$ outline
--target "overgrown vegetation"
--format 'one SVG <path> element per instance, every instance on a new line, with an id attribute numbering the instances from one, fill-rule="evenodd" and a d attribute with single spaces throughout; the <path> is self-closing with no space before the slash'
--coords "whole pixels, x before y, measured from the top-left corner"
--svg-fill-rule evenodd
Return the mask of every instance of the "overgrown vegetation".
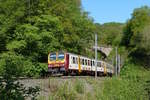
<path id="1" fill-rule="evenodd" d="M 150 48 L 149 44 L 150 40 L 149 38 L 150 34 L 150 27 L 149 29 L 150 21 L 150 8 L 146 6 L 143 7 L 135 9 L 132 15 L 132 18 L 127 22 L 124 30 L 124 34 L 122 40 L 122 45 L 126 47 L 129 52 L 129 56 L 132 57 L 134 63 L 135 61 L 136 65 L 138 62 L 138 64 L 142 64 L 142 66 L 149 67 L 150 67 L 150 62 L 149 64 L 150 56 Z"/>
<path id="2" fill-rule="evenodd" d="M 39 98 L 39 100 L 45 100 L 46 97 L 47 99 L 54 100 L 90 100 L 95 99 L 95 95 L 99 96 L 99 94 L 102 89 L 100 85 L 101 85 L 100 81 L 99 80 L 95 80 L 94 77 L 87 77 L 89 78 L 81 79 L 69 79 L 60 81 L 60 79 L 55 78 L 49 79 L 49 94 L 48 99 L 46 95 L 45 99 L 44 96 L 41 95 Z"/>
<path id="3" fill-rule="evenodd" d="M 101 99 L 104 100 L 108 99 L 108 100 L 112 99 L 110 100 L 149 100 L 149 91 L 148 93 L 149 85 L 148 87 L 149 83 L 148 82 L 150 79 L 149 80 L 150 71 L 145 70 L 143 67 L 132 64 L 125 64 L 124 68 L 122 70 L 121 76 L 118 78 L 114 77 L 111 79 L 105 80 L 103 86 L 103 93 L 101 95 Z"/>
<path id="4" fill-rule="evenodd" d="M 58 51 L 65 51 L 72 52 L 80 54 L 87 54 L 88 52 L 86 49 L 91 46 L 93 32 L 94 34 L 95 27 L 92 21 L 88 16 L 86 12 L 85 12 L 81 9 L 80 0 L 74 0 L 70 1 L 66 0 L 45 0 L 47 1 L 39 0 L 12 0 L 1 0 L 0 5 L 0 54 L 2 55 L 3 53 L 12 52 L 17 55 L 22 57 L 27 64 L 26 69 L 25 75 L 28 76 L 36 76 L 40 75 L 40 71 L 41 72 L 47 71 L 47 65 L 42 63 L 47 63 L 47 56 L 49 52 Z"/>
<path id="5" fill-rule="evenodd" d="M 118 51 L 124 59 L 131 59 L 128 61 L 123 60 L 126 62 L 121 71 L 121 75 L 119 78 L 115 78 L 109 79 L 104 81 L 103 89 L 102 91 L 98 81 L 88 79 L 87 83 L 91 85 L 94 92 L 92 92 L 93 95 L 85 90 L 85 82 L 78 80 L 73 84 L 67 82 L 63 83 L 61 89 L 57 84 L 53 83 L 49 84 L 50 91 L 54 92 L 50 99 L 65 99 L 69 100 L 78 99 L 83 99 L 87 100 L 96 99 L 101 99 L 103 100 L 108 99 L 121 100 L 126 99 L 131 100 L 144 99 L 148 100 L 150 93 L 150 81 L 149 77 L 150 59 L 150 8 L 147 6 L 135 9 L 133 13 L 131 18 L 125 23 L 106 23 L 102 25 L 93 23 L 92 19 L 88 15 L 88 13 L 82 10 L 80 0 L 1 0 L 0 5 L 0 78 L 0 100 L 3 96 L 3 99 L 24 99 L 25 94 L 29 93 L 21 84 L 16 82 L 18 77 L 22 76 L 29 77 L 38 77 L 44 74 L 47 70 L 47 53 L 55 51 L 66 51 L 83 55 L 87 55 L 92 58 L 91 48 L 94 42 L 94 33 L 97 32 L 98 34 L 98 43 L 104 46 L 119 47 Z M 111 60 L 114 56 L 114 50 L 106 60 Z M 34 93 L 34 89 L 29 89 L 29 91 Z"/>
<path id="6" fill-rule="evenodd" d="M 7 54 L 3 54 L 1 60 L 0 58 L 1 67 L 0 65 L 1 69 L 0 86 L 0 100 L 25 100 L 26 97 L 30 98 L 35 99 L 38 94 L 39 90 L 39 88 L 37 87 L 33 88 L 31 87 L 27 88 L 22 85 L 24 84 L 20 84 L 18 80 L 18 77 L 21 76 L 24 71 L 20 66 L 25 67 L 23 60 L 24 59 L 20 56 L 14 55 L 16 54 L 9 53 Z"/>
<path id="7" fill-rule="evenodd" d="M 143 7 L 135 9 L 132 15 L 132 18 L 128 20 L 128 21 L 125 26 L 123 32 L 123 36 L 120 42 L 119 46 L 120 50 L 122 48 L 126 48 L 121 50 L 125 51 L 123 52 L 119 52 L 124 56 L 125 54 L 126 58 L 126 61 L 124 65 L 122 66 L 121 73 L 120 77 L 116 78 L 112 77 L 114 78 L 107 80 L 104 81 L 103 92 L 101 95 L 101 99 L 103 100 L 107 99 L 116 100 L 148 100 L 150 99 L 149 95 L 150 87 L 149 89 L 150 83 L 149 85 L 150 77 L 149 79 L 150 72 L 149 67 L 150 69 L 149 59 L 150 55 L 149 54 L 149 44 L 148 46 L 149 38 L 149 30 L 150 14 L 150 8 L 146 6 Z"/>
<path id="8" fill-rule="evenodd" d="M 103 46 L 118 46 L 120 44 L 123 33 L 123 27 L 126 25 L 122 23 L 109 22 L 111 23 L 106 23 L 102 25 L 101 25 L 97 23 L 96 26 L 96 30 L 98 34 L 98 43 L 102 45 Z"/>
<path id="9" fill-rule="evenodd" d="M 103 77 L 99 77 L 96 79 L 93 77 L 89 77 L 81 79 L 69 79 L 60 81 L 61 79 L 54 78 L 50 79 L 49 84 L 49 97 L 47 97 L 51 100 L 95 100 L 149 100 L 150 92 L 150 77 L 149 79 L 150 74 L 150 70 L 147 70 L 141 66 L 138 66 L 134 64 L 129 61 L 130 62 L 126 62 L 119 77 L 112 76 L 114 77 L 111 78 L 107 77 L 101 78 Z M 39 100 L 45 100 L 46 96 L 45 98 L 42 98 L 42 94 L 39 98 Z"/>

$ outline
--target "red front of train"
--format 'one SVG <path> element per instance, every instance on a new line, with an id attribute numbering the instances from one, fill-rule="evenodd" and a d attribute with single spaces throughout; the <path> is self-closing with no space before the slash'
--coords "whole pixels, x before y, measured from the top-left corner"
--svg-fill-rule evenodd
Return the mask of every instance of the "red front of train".
<path id="1" fill-rule="evenodd" d="M 66 72 L 68 70 L 69 62 L 69 54 L 62 52 L 56 52 L 54 53 L 49 53 L 48 58 L 48 72 L 55 73 L 62 72 Z"/>

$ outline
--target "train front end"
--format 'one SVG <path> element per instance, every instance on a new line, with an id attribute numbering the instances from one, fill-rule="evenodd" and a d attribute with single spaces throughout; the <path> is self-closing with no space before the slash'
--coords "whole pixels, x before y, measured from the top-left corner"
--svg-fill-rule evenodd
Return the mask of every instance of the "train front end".
<path id="1" fill-rule="evenodd" d="M 56 52 L 54 53 L 49 53 L 48 58 L 48 72 L 53 73 L 61 73 L 65 71 L 65 53 L 61 52 Z"/>

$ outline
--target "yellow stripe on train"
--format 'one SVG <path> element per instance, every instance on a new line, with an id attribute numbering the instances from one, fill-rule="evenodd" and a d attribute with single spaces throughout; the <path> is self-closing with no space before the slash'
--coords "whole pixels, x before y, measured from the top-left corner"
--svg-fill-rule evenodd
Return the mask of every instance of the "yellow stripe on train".
<path id="1" fill-rule="evenodd" d="M 80 56 L 78 56 L 78 66 L 79 70 L 78 70 L 80 74 L 81 70 L 81 66 L 80 61 Z"/>

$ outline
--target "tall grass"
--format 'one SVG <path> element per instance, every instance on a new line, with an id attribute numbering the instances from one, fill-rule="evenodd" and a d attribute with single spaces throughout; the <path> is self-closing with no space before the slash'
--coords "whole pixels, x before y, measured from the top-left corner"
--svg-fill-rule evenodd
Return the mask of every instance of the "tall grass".
<path id="1" fill-rule="evenodd" d="M 72 79 L 64 80 L 50 79 L 49 82 L 49 86 L 48 86 L 51 93 L 49 95 L 49 100 L 149 100 L 150 98 L 150 71 L 148 70 L 146 70 L 142 67 L 132 64 L 126 64 L 122 70 L 120 77 L 113 77 L 111 78 L 107 77 L 103 78 L 101 77 L 95 80 L 95 78 L 91 78 L 91 77 L 83 79 Z M 45 100 L 44 96 L 40 98 L 40 100 Z"/>
<path id="2" fill-rule="evenodd" d="M 100 99 L 103 100 L 149 100 L 148 93 L 145 89 L 146 89 L 146 83 L 147 85 L 146 81 L 149 80 L 150 80 L 150 71 L 148 71 L 143 68 L 142 67 L 131 64 L 127 64 L 129 65 L 124 66 L 124 68 L 121 74 L 121 77 L 118 78 L 114 77 L 111 79 L 105 80 L 103 86 L 103 91 L 101 95 L 100 94 Z"/>
<path id="3" fill-rule="evenodd" d="M 48 86 L 50 91 L 49 95 L 48 99 L 49 97 L 49 100 L 94 100 L 94 97 L 92 93 L 94 91 L 91 91 L 87 88 L 89 88 L 88 85 L 93 85 L 92 86 L 93 89 L 94 84 L 93 84 L 95 80 L 94 78 L 89 78 L 91 79 L 72 79 L 64 81 L 62 80 L 61 82 L 59 79 L 59 81 L 56 79 L 49 79 L 49 82 Z M 40 95 L 39 100 L 45 100 L 47 99 L 42 96 L 41 97 Z M 90 84 L 89 83 L 90 81 Z"/>
<path id="4" fill-rule="evenodd" d="M 85 91 L 85 83 L 81 80 L 77 79 L 75 83 L 75 88 L 76 92 L 81 93 L 79 94 L 83 94 Z"/>
<path id="5" fill-rule="evenodd" d="M 58 81 L 53 78 L 51 79 L 49 79 L 49 83 L 48 86 L 51 93 L 52 91 L 52 93 L 57 91 L 59 89 L 59 85 Z"/>

